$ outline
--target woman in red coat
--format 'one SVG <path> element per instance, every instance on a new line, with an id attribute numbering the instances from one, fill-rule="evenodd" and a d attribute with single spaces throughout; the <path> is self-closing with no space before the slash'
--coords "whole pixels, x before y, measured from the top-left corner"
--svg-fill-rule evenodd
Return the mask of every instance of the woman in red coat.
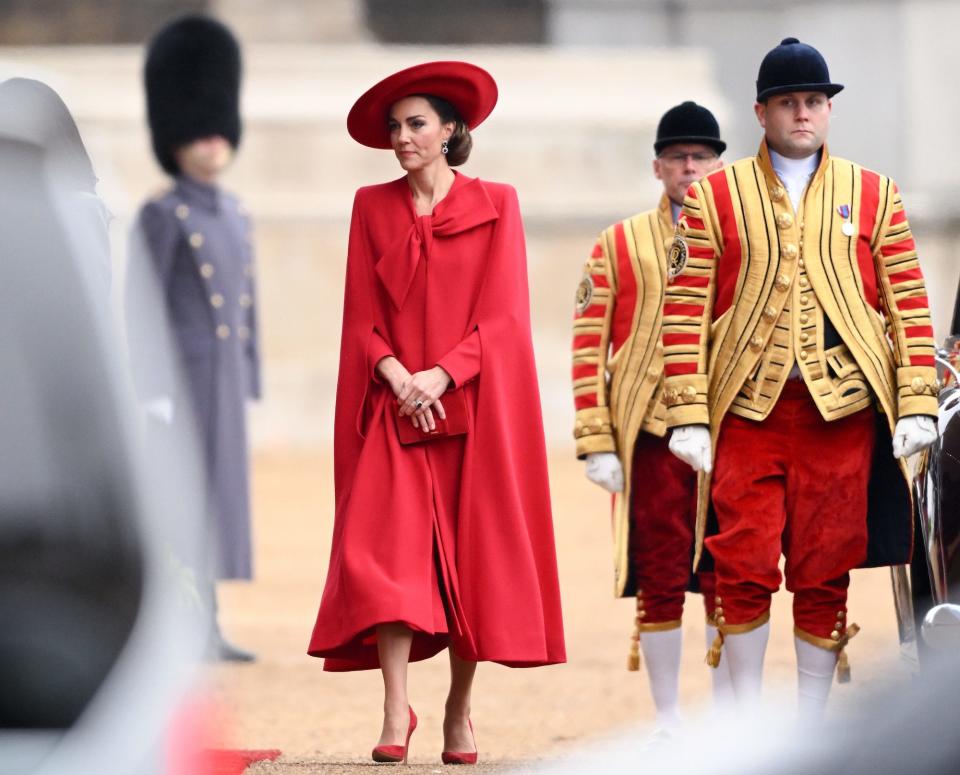
<path id="1" fill-rule="evenodd" d="M 416 719 L 407 699 L 407 664 L 449 649 L 451 680 L 444 722 L 444 762 L 476 762 L 476 749 L 469 720 L 471 690 L 477 661 L 486 660 L 517 667 L 546 665 L 565 661 L 541 412 L 531 338 L 524 238 L 516 192 L 511 186 L 472 179 L 450 168 L 466 161 L 472 145 L 470 131 L 491 113 L 498 94 L 490 74 L 464 62 L 434 62 L 404 70 L 375 85 L 356 102 L 348 118 L 348 131 L 360 144 L 393 150 L 407 175 L 390 183 L 360 188 L 355 197 L 349 244 L 335 429 L 335 527 L 327 580 L 309 650 L 334 671 L 381 668 L 385 687 L 385 717 L 375 761 L 404 760 Z"/>

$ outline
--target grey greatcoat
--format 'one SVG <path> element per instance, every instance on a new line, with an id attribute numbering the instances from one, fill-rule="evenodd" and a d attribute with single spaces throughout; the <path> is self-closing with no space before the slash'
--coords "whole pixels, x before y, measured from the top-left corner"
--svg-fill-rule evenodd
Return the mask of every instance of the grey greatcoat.
<path id="1" fill-rule="evenodd" d="M 193 421 L 206 463 L 215 558 L 214 568 L 217 578 L 247 579 L 252 577 L 248 455 L 245 401 L 260 398 L 260 374 L 250 221 L 235 197 L 217 188 L 180 175 L 171 191 L 145 204 L 137 217 L 145 256 L 132 251 L 129 286 L 137 286 L 148 275 L 158 284 L 163 311 L 174 348 L 183 370 L 179 381 L 151 364 L 149 350 L 137 345 L 145 340 L 142 310 L 127 308 L 131 322 L 131 359 L 142 400 L 173 398 L 175 422 Z"/>

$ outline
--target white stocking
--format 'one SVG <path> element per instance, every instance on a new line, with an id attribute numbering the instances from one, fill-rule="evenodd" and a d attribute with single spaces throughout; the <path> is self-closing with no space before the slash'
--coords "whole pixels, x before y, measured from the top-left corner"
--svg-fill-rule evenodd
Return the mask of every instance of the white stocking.
<path id="1" fill-rule="evenodd" d="M 674 729 L 679 725 L 678 690 L 682 637 L 682 629 L 678 627 L 667 631 L 643 632 L 641 638 L 641 644 L 647 672 L 656 710 L 658 726 L 664 729 Z"/>
<path id="2" fill-rule="evenodd" d="M 832 650 L 821 648 L 795 636 L 795 645 L 798 673 L 798 703 L 799 717 L 802 722 L 817 722 L 822 718 L 832 684 L 837 661 L 837 653 Z"/>
<path id="3" fill-rule="evenodd" d="M 746 633 L 725 634 L 721 662 L 727 661 L 734 693 L 738 704 L 759 702 L 761 689 L 764 658 L 770 630 L 769 621 L 762 625 Z"/>

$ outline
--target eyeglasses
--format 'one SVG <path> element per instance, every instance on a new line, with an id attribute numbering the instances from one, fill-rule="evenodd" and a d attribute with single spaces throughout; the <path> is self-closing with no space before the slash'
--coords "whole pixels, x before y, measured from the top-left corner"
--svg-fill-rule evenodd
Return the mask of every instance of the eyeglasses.
<path id="1" fill-rule="evenodd" d="M 708 152 L 686 153 L 675 153 L 662 154 L 658 157 L 661 161 L 670 166 L 683 166 L 688 158 L 695 164 L 706 164 L 719 158 L 717 154 Z"/>

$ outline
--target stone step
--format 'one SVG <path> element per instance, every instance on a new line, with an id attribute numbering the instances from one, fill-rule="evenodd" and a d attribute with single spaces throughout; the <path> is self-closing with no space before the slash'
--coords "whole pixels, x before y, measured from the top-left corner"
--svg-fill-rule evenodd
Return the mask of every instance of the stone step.
<path id="1" fill-rule="evenodd" d="M 678 101 L 676 83 L 686 84 L 684 96 L 713 105 L 721 118 L 725 110 L 714 89 L 709 59 L 695 50 L 605 51 L 593 49 L 555 51 L 541 48 L 439 48 L 363 45 L 263 45 L 247 46 L 243 100 L 245 135 L 240 155 L 226 182 L 245 197 L 252 211 L 262 218 L 342 218 L 358 185 L 399 176 L 400 171 L 392 154 L 360 147 L 345 132 L 345 117 L 355 98 L 381 77 L 405 66 L 433 59 L 465 59 L 486 66 L 500 83 L 500 102 L 492 117 L 476 131 L 474 155 L 464 169 L 465 173 L 516 184 L 529 217 L 577 218 L 621 212 L 624 202 L 655 196 L 657 186 L 649 174 L 655 125 L 663 111 Z M 165 182 L 150 155 L 141 84 L 142 50 L 130 47 L 0 50 L 0 77 L 29 72 L 49 82 L 60 92 L 76 116 L 103 180 L 119 192 L 118 214 Z"/>
<path id="2" fill-rule="evenodd" d="M 241 40 L 252 42 L 351 43 L 371 39 L 365 18 L 364 0 L 323 0 L 319 2 L 305 2 L 301 0 L 271 0 L 270 4 L 259 0 L 213 0 L 211 12 L 226 23 Z"/>
<path id="3" fill-rule="evenodd" d="M 684 98 L 698 99 L 724 113 L 714 89 L 710 61 L 698 51 L 649 49 L 606 51 L 595 49 L 389 47 L 370 45 L 257 45 L 247 46 L 244 94 L 245 134 L 240 156 L 224 182 L 242 197 L 255 218 L 265 377 L 265 401 L 253 411 L 253 439 L 257 448 L 325 445 L 330 443 L 338 356 L 346 236 L 353 194 L 359 186 L 400 177 L 401 171 L 391 152 L 361 148 L 346 133 L 345 118 L 353 101 L 378 79 L 405 66 L 436 59 L 463 59 L 481 64 L 492 72 L 500 86 L 500 103 L 491 118 L 475 133 L 475 152 L 463 170 L 470 175 L 512 183 L 519 191 L 527 229 L 532 312 L 547 434 L 552 443 L 570 445 L 573 407 L 569 381 L 569 342 L 574 293 L 585 260 L 599 231 L 609 223 L 655 204 L 660 190 L 650 171 L 655 127 L 662 111 L 679 101 L 675 83 L 685 83 Z M 101 181 L 99 189 L 117 218 L 113 228 L 116 295 L 123 288 L 126 236 L 132 217 L 144 198 L 168 185 L 151 156 L 141 83 L 142 50 L 131 46 L 45 49 L 0 49 L 0 78 L 21 75 L 41 78 L 58 90 L 76 116 Z"/>

